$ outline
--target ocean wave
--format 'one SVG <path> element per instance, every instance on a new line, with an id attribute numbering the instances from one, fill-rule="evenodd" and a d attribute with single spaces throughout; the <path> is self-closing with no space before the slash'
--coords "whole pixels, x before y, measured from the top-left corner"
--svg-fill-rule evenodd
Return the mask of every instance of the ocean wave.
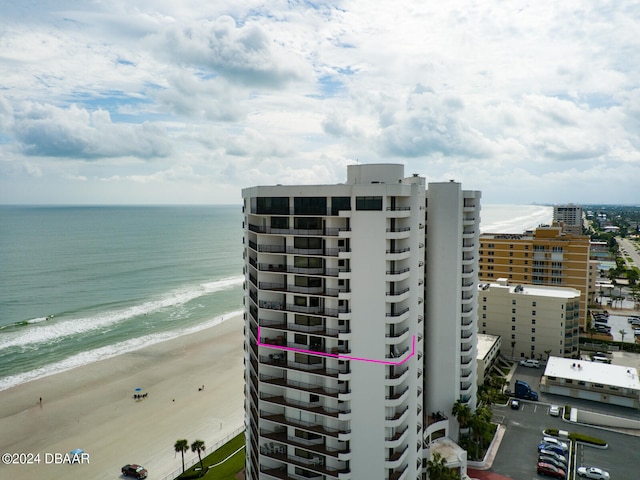
<path id="1" fill-rule="evenodd" d="M 4 333 L 0 340 L 0 350 L 12 347 L 23 347 L 34 344 L 56 342 L 70 336 L 107 328 L 135 317 L 151 314 L 165 308 L 182 305 L 200 297 L 241 285 L 244 277 L 237 276 L 200 284 L 194 287 L 174 290 L 156 299 L 122 309 L 103 312 L 94 316 L 64 320 L 59 320 L 45 325 L 41 324 L 50 317 L 42 317 L 25 322 L 19 322 L 11 326 L 16 327 L 27 327 Z"/>
<path id="2" fill-rule="evenodd" d="M 480 229 L 481 233 L 498 233 L 521 234 L 528 230 L 532 230 L 542 224 L 551 224 L 553 217 L 553 207 L 541 205 L 483 205 L 481 212 L 481 220 Z"/>
<path id="3" fill-rule="evenodd" d="M 226 313 L 195 326 L 178 330 L 155 333 L 121 342 L 92 350 L 81 352 L 64 360 L 22 373 L 0 378 L 0 391 L 6 390 L 15 386 L 31 381 L 60 373 L 93 363 L 137 350 L 152 345 L 204 330 L 216 326 L 229 319 L 242 314 L 243 310 L 239 310 Z"/>

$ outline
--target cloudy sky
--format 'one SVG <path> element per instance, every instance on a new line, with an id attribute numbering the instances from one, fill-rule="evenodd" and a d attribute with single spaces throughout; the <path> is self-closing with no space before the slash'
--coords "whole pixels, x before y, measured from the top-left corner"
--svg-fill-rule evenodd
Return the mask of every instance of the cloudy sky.
<path id="1" fill-rule="evenodd" d="M 406 174 L 419 173 L 431 181 L 459 180 L 465 189 L 482 190 L 484 203 L 639 203 L 640 199 L 640 9 L 639 0 L 541 0 L 537 1 L 473 0 L 334 1 L 118 0 L 0 0 L 0 203 L 57 204 L 239 204 L 241 187 L 265 184 L 308 184 L 344 182 L 348 163 L 404 163 Z"/>

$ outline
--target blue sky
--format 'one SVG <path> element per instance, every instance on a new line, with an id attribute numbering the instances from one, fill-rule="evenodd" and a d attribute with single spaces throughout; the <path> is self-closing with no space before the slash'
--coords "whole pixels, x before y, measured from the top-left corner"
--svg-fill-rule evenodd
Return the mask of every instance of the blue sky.
<path id="1" fill-rule="evenodd" d="M 156 0 L 79 2 L 70 0 L 17 2 L 0 0 L 0 191 L 0 203 L 35 204 L 182 204 L 239 203 L 241 187 L 264 184 L 308 184 L 344 182 L 349 163 L 403 163 L 406 174 L 419 173 L 431 181 L 459 180 L 465 189 L 482 190 L 484 203 L 639 203 L 640 187 L 640 2 L 599 0 L 518 2 L 457 0 L 385 2 L 345 1 L 332 2 L 278 1 L 209 2 Z"/>

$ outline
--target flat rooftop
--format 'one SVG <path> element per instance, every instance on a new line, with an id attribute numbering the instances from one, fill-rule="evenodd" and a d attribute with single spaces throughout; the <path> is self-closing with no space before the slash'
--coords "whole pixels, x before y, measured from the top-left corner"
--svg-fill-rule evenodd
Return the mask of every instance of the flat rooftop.
<path id="1" fill-rule="evenodd" d="M 500 341 L 500 336 L 487 334 L 482 334 L 478 333 L 477 336 L 477 359 L 484 359 L 491 349 L 496 343 Z"/>
<path id="2" fill-rule="evenodd" d="M 479 292 L 489 289 L 508 289 L 510 294 L 527 295 L 541 297 L 564 298 L 564 299 L 577 298 L 581 295 L 579 290 L 569 287 L 560 287 L 536 285 L 524 284 L 508 284 L 507 279 L 498 279 L 498 282 L 488 283 L 479 283 L 478 286 Z"/>
<path id="3" fill-rule="evenodd" d="M 588 361 L 557 357 L 552 356 L 548 360 L 543 376 L 548 376 L 611 386 L 633 390 L 640 391 L 640 382 L 637 369 L 631 367 Z"/>

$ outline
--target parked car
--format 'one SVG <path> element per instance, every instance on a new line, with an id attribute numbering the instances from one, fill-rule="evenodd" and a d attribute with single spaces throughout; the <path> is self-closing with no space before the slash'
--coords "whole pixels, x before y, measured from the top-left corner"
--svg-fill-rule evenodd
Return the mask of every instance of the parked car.
<path id="1" fill-rule="evenodd" d="M 543 449 L 539 451 L 539 455 L 548 456 L 556 459 L 557 461 L 561 462 L 565 465 L 567 465 L 567 459 L 564 455 L 560 454 L 557 453 L 550 450 Z"/>
<path id="2" fill-rule="evenodd" d="M 547 455 L 539 455 L 538 459 L 538 463 L 539 462 L 545 463 L 553 465 L 558 468 L 562 469 L 566 471 L 566 463 L 562 462 L 551 456 Z"/>
<path id="3" fill-rule="evenodd" d="M 542 462 L 538 462 L 537 469 L 537 473 L 560 479 L 566 479 L 566 470 L 558 468 L 553 465 L 546 463 Z"/>
<path id="4" fill-rule="evenodd" d="M 510 403 L 511 410 L 512 409 L 518 410 L 520 407 L 520 401 L 515 399 L 512 399 Z"/>
<path id="5" fill-rule="evenodd" d="M 134 464 L 127 464 L 121 468 L 122 475 L 132 477 L 136 479 L 143 479 L 147 478 L 148 473 L 146 469 L 140 465 Z"/>
<path id="6" fill-rule="evenodd" d="M 530 359 L 520 360 L 519 364 L 522 366 L 533 368 L 538 368 L 540 367 L 540 363 L 538 360 Z"/>
<path id="7" fill-rule="evenodd" d="M 551 451 L 563 456 L 566 454 L 566 450 L 561 446 L 551 443 L 541 442 L 538 446 L 538 450 L 540 454 L 542 450 L 544 450 Z"/>
<path id="8" fill-rule="evenodd" d="M 577 473 L 579 477 L 590 479 L 599 480 L 609 480 L 610 476 L 608 472 L 596 467 L 586 466 L 581 466 L 577 468 Z"/>
<path id="9" fill-rule="evenodd" d="M 557 405 L 551 405 L 549 409 L 549 414 L 552 416 L 556 417 L 560 416 L 560 407 Z"/>
<path id="10" fill-rule="evenodd" d="M 568 450 L 568 444 L 554 437 L 547 436 L 543 436 L 542 442 L 556 445 L 562 448 L 566 451 Z"/>

